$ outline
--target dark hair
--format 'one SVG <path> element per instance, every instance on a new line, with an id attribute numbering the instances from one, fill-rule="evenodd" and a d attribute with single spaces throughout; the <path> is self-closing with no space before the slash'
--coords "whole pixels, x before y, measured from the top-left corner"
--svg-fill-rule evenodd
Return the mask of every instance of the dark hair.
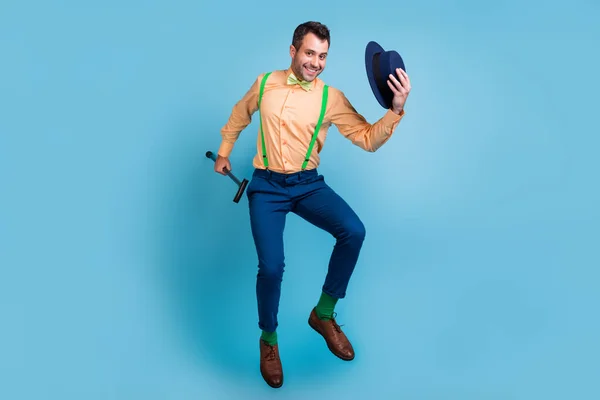
<path id="1" fill-rule="evenodd" d="M 299 25 L 295 30 L 293 35 L 292 44 L 298 51 L 306 34 L 311 33 L 315 34 L 319 39 L 327 41 L 330 46 L 330 32 L 327 26 L 319 22 L 312 21 L 308 21 Z"/>

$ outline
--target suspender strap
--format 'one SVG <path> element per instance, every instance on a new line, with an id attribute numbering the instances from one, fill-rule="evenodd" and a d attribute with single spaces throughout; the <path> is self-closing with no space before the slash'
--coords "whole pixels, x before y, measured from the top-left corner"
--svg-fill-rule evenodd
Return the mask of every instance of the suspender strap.
<path id="1" fill-rule="evenodd" d="M 324 118 L 328 97 L 328 85 L 324 85 L 323 92 L 320 116 L 316 126 L 302 166 L 302 170 L 305 170 L 311 155 L 314 145 Z M 266 149 L 262 120 L 262 115 L 259 111 L 261 139 L 262 144 L 263 162 L 266 168 L 268 169 L 268 159 Z M 265 74 L 261 82 L 258 103 L 259 110 L 261 105 L 265 84 L 267 79 L 271 73 L 271 72 Z"/>
<path id="2" fill-rule="evenodd" d="M 305 170 L 311 155 L 313 147 L 319 132 L 325 113 L 328 96 L 328 87 L 326 84 L 323 89 L 322 103 L 320 116 L 315 128 L 315 132 L 314 133 L 304 161 L 302 165 L 302 170 Z"/>
<path id="3" fill-rule="evenodd" d="M 266 148 L 265 143 L 263 127 L 262 122 L 262 115 L 259 110 L 260 123 L 260 127 L 262 143 L 263 162 L 265 167 L 268 169 L 268 160 L 266 152 Z M 266 81 L 271 72 L 265 74 L 261 82 L 259 97 L 258 102 L 258 107 L 260 111 L 260 109 L 262 98 Z"/>

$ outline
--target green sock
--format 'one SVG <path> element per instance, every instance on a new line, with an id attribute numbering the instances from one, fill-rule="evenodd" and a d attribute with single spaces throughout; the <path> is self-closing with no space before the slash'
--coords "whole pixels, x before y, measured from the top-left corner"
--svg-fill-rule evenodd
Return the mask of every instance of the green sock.
<path id="1" fill-rule="evenodd" d="M 262 331 L 261 339 L 263 339 L 263 340 L 271 345 L 273 345 L 277 344 L 277 331 L 271 332 Z"/>
<path id="2" fill-rule="evenodd" d="M 335 306 L 338 300 L 337 298 L 334 298 L 323 292 L 322 293 L 316 307 L 316 312 L 317 316 L 321 319 L 330 319 L 332 318 Z"/>

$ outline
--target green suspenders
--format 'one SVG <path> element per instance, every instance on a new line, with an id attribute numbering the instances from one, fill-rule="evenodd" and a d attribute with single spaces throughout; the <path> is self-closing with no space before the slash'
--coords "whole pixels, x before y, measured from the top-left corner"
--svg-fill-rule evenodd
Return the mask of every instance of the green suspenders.
<path id="1" fill-rule="evenodd" d="M 324 85 L 321 109 L 319 118 L 313 135 L 304 161 L 302 165 L 302 170 L 305 170 L 309 160 L 312 150 L 320 129 L 325 113 L 328 96 L 328 85 Z M 271 72 L 265 74 L 261 82 L 258 104 L 260 120 L 260 126 L 262 146 L 263 158 L 264 165 L 268 170 L 268 158 L 267 158 L 264 134 L 262 123 L 262 116 L 260 112 L 260 108 L 265 85 L 267 79 Z"/>
<path id="2" fill-rule="evenodd" d="M 263 78 L 261 83 L 259 96 L 258 103 L 260 122 L 261 137 L 262 143 L 263 161 L 266 168 L 268 169 L 268 161 L 266 153 L 266 149 L 265 144 L 263 128 L 262 123 L 262 113 L 260 113 L 260 108 L 265 84 L 268 77 L 271 73 L 271 72 L 265 74 Z"/>

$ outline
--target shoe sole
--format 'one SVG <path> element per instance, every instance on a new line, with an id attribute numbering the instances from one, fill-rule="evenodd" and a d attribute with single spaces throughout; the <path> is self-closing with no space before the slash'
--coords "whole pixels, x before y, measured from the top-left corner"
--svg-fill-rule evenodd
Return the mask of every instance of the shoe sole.
<path id="1" fill-rule="evenodd" d="M 331 353 L 342 360 L 347 361 L 352 361 L 355 357 L 356 356 L 349 357 L 345 357 L 336 353 L 332 348 L 329 343 L 325 338 L 324 336 L 319 330 L 313 323 L 311 318 L 309 316 L 308 322 L 311 328 L 317 332 L 324 340 L 327 346 Z"/>

